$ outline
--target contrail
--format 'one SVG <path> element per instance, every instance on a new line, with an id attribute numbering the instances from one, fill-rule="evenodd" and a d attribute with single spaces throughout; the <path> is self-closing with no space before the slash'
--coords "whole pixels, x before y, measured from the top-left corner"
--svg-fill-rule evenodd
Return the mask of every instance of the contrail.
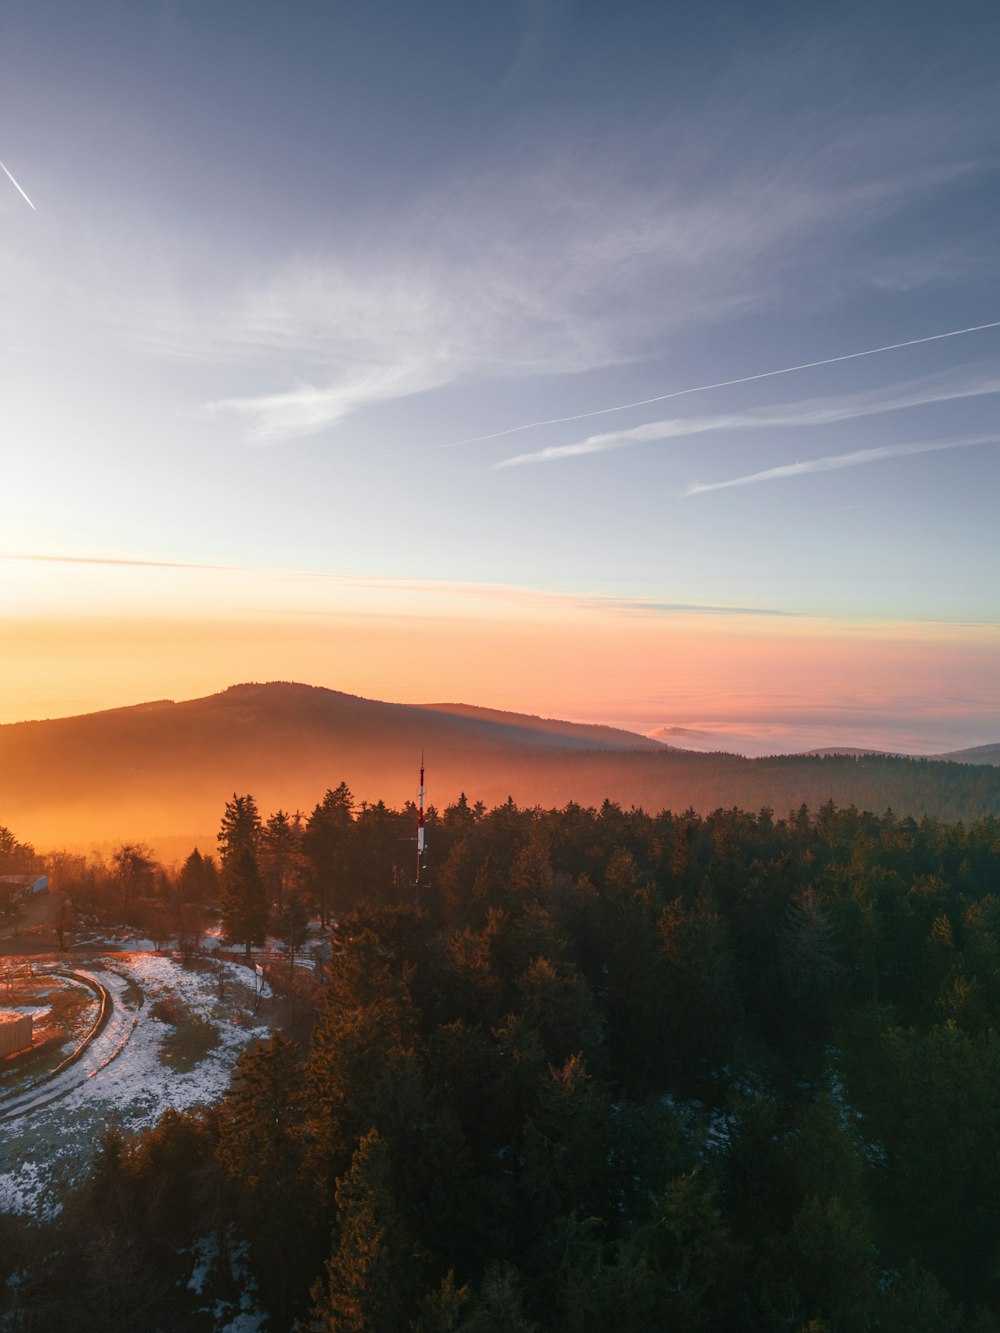
<path id="1" fill-rule="evenodd" d="M 717 382 L 677 390 L 649 398 L 572 415 L 529 422 L 492 433 L 439 445 L 417 446 L 399 453 L 421 452 L 430 449 L 455 448 L 488 441 L 550 425 L 574 422 L 654 404 L 681 397 L 795 373 L 803 370 L 825 366 L 1000 327 L 999 320 L 992 322 L 822 359 Z"/>
<path id="2" fill-rule="evenodd" d="M 917 454 L 1000 443 L 1000 435 L 986 435 L 971 437 L 890 445 L 782 465 L 751 474 L 712 483 L 692 482 L 681 494 L 682 498 L 714 491 L 757 484 L 769 481 L 852 467 Z"/>
<path id="3" fill-rule="evenodd" d="M 24 199 L 33 210 L 36 211 L 35 206 L 25 192 L 18 182 L 6 166 L 0 160 L 0 167 Z"/>
<path id="4" fill-rule="evenodd" d="M 546 463 L 619 449 L 636 444 L 679 439 L 706 432 L 728 431 L 766 427 L 783 428 L 832 424 L 913 407 L 959 399 L 1000 394 L 1000 375 L 993 374 L 949 383 L 939 376 L 936 381 L 911 383 L 882 390 L 881 398 L 869 391 L 837 398 L 821 398 L 773 407 L 751 408 L 709 417 L 689 416 L 650 422 L 637 427 L 592 435 L 568 445 L 549 446 L 535 452 L 516 455 L 492 464 L 493 471 L 523 465 Z"/>

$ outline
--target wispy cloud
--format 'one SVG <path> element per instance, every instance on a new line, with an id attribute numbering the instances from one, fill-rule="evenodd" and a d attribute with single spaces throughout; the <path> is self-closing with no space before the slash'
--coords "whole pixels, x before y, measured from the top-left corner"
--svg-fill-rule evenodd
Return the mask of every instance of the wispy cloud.
<path id="1" fill-rule="evenodd" d="M 433 364 L 416 362 L 365 367 L 360 372 L 345 374 L 338 380 L 321 387 L 305 384 L 277 393 L 217 400 L 205 405 L 210 415 L 232 413 L 247 421 L 246 439 L 263 444 L 313 434 L 337 423 L 359 408 L 425 391 L 447 382 L 449 375 L 435 371 Z"/>
<path id="2" fill-rule="evenodd" d="M 748 605 L 734 605 L 604 597 L 587 599 L 587 604 L 599 609 L 621 610 L 652 615 L 696 615 L 737 617 L 748 616 L 796 618 L 806 614 L 798 611 Z"/>
<path id="3" fill-rule="evenodd" d="M 292 242 L 266 260 L 174 226 L 136 231 L 141 241 L 115 236 L 114 255 L 105 256 L 86 234 L 54 264 L 0 254 L 0 304 L 23 311 L 17 338 L 44 355 L 88 356 L 104 365 L 110 351 L 185 363 L 198 372 L 197 408 L 218 422 L 231 421 L 245 438 L 263 444 L 315 434 L 375 406 L 464 381 L 574 374 L 665 354 L 678 334 L 761 309 L 784 310 L 801 300 L 825 302 L 816 274 L 850 270 L 852 283 L 867 280 L 854 269 L 871 252 L 864 239 L 910 204 L 980 170 L 955 152 L 954 107 L 915 133 L 912 115 L 878 118 L 877 134 L 844 116 L 838 135 L 799 125 L 789 138 L 757 134 L 736 145 L 730 71 L 724 98 L 660 129 L 611 129 L 605 139 L 544 136 L 545 147 L 501 144 L 471 172 L 465 159 L 384 210 L 382 202 L 329 207 L 330 228 L 322 243 Z M 762 73 L 754 61 L 744 92 L 751 104 Z M 511 394 L 511 420 L 521 415 Z"/>
<path id="4" fill-rule="evenodd" d="M 60 553 L 13 551 L 0 551 L 0 561 L 33 565 L 82 567 L 117 571 L 154 570 L 239 576 L 243 581 L 278 580 L 365 594 L 401 594 L 404 600 L 422 596 L 515 604 L 536 609 L 543 614 L 555 609 L 610 610 L 637 608 L 665 611 L 671 609 L 667 604 L 631 602 L 624 599 L 580 596 L 574 593 L 496 582 L 469 582 L 445 579 L 416 579 L 403 576 L 344 574 L 329 570 L 286 567 L 202 563 L 105 555 L 74 556 Z M 721 611 L 725 608 L 679 604 L 675 609 L 689 611 L 708 610 Z"/>
<path id="5" fill-rule="evenodd" d="M 136 568 L 146 568 L 227 572 L 234 572 L 241 568 L 236 566 L 193 563 L 160 560 L 113 557 L 76 556 L 58 554 L 44 554 L 16 552 L 0 553 L 0 560 L 45 564 L 58 564 Z"/>
<path id="6" fill-rule="evenodd" d="M 632 611 L 650 614 L 694 614 L 717 615 L 794 616 L 801 613 L 761 607 L 582 595 L 506 584 L 461 582 L 454 580 L 424 580 L 401 577 L 346 575 L 328 571 L 239 565 L 228 565 L 110 556 L 78 556 L 50 553 L 0 551 L 0 562 L 6 561 L 46 565 L 64 565 L 116 569 L 146 569 L 231 574 L 301 580 L 372 592 L 401 592 L 408 596 L 431 594 L 460 598 L 513 600 L 541 608 L 560 606 L 600 611 Z"/>
<path id="7" fill-rule="evenodd" d="M 764 300 L 774 300 L 815 244 L 842 245 L 845 234 L 891 214 L 909 198 L 969 168 L 950 164 L 927 176 L 835 160 L 758 162 L 712 181 L 685 178 L 687 167 L 650 176 L 609 146 L 595 147 L 586 165 L 567 157 L 512 171 L 506 163 L 412 201 L 393 225 L 376 224 L 368 248 L 293 263 L 197 328 L 167 320 L 161 333 L 165 349 L 195 348 L 207 338 L 209 358 L 246 367 L 265 391 L 227 393 L 206 404 L 209 414 L 243 421 L 246 438 L 262 444 L 317 433 L 369 406 L 473 378 L 577 373 L 639 359 L 683 328 L 728 319 Z"/>
<path id="8" fill-rule="evenodd" d="M 911 455 L 1000 443 L 1000 434 L 944 440 L 907 443 L 879 447 L 788 464 L 713 483 L 692 482 L 682 493 L 684 497 L 715 491 L 864 465 Z"/>
<path id="9" fill-rule="evenodd" d="M 802 401 L 782 406 L 764 407 L 713 416 L 663 419 L 626 430 L 596 434 L 569 445 L 555 446 L 505 459 L 494 465 L 497 469 L 558 461 L 620 449 L 640 444 L 680 438 L 708 432 L 748 429 L 820 426 L 941 402 L 1000 393 L 1000 373 L 985 371 L 976 374 L 945 378 L 940 377 L 905 383 L 862 393 Z"/>

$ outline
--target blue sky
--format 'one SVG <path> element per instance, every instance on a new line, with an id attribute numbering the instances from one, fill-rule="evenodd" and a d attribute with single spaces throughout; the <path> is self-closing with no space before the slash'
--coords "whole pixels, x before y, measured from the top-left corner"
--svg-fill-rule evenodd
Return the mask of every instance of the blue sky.
<path id="1" fill-rule="evenodd" d="M 36 207 L 0 177 L 0 343 L 7 493 L 3 555 L 234 566 L 246 572 L 237 598 L 248 615 L 275 608 L 274 572 L 520 590 L 671 616 L 678 606 L 885 625 L 959 623 L 988 629 L 997 622 L 1000 327 L 490 439 L 496 432 L 1000 320 L 998 213 L 1000 24 L 993 4 L 738 5 L 466 4 L 15 4 L 0 19 L 0 157 Z M 121 583 L 117 568 L 5 560 L 7 614 L 158 615 L 170 601 L 159 581 Z M 192 614 L 212 617 L 231 593 L 190 578 L 173 589 Z M 960 740 L 990 730 L 980 714 Z"/>

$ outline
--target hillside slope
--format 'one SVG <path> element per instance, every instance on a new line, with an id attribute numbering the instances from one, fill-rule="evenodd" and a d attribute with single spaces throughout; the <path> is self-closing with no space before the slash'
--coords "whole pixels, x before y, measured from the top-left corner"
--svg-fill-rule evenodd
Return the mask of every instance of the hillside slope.
<path id="1" fill-rule="evenodd" d="M 264 813 L 279 808 L 309 811 L 326 788 L 346 779 L 356 797 L 399 805 L 415 796 L 420 751 L 426 754 L 428 800 L 441 807 L 462 792 L 493 805 L 511 795 L 521 805 L 600 804 L 606 797 L 625 805 L 707 811 L 720 806 L 772 807 L 781 814 L 804 801 L 814 807 L 832 798 L 838 805 L 967 819 L 1000 813 L 1000 769 L 882 756 L 785 756 L 764 759 L 674 750 L 632 733 L 455 705 L 411 706 L 378 702 L 302 684 L 238 685 L 215 696 L 179 703 L 165 701 L 71 718 L 0 726 L 0 822 L 41 846 L 78 845 L 109 839 L 155 839 L 166 834 L 186 835 L 215 829 L 224 803 L 235 791 L 252 791 Z"/>
<path id="2" fill-rule="evenodd" d="M 968 764 L 1000 766 L 1000 743 L 993 743 L 937 755 L 934 757 L 941 760 Z"/>

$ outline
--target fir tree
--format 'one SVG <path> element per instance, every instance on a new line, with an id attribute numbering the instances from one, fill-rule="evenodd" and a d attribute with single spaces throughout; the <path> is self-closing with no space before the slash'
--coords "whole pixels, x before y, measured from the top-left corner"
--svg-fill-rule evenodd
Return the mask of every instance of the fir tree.
<path id="1" fill-rule="evenodd" d="M 221 904 L 222 922 L 225 935 L 230 942 L 244 945 L 248 956 L 252 946 L 261 946 L 266 936 L 268 913 L 267 896 L 254 851 L 247 845 L 226 863 L 223 870 Z"/>

